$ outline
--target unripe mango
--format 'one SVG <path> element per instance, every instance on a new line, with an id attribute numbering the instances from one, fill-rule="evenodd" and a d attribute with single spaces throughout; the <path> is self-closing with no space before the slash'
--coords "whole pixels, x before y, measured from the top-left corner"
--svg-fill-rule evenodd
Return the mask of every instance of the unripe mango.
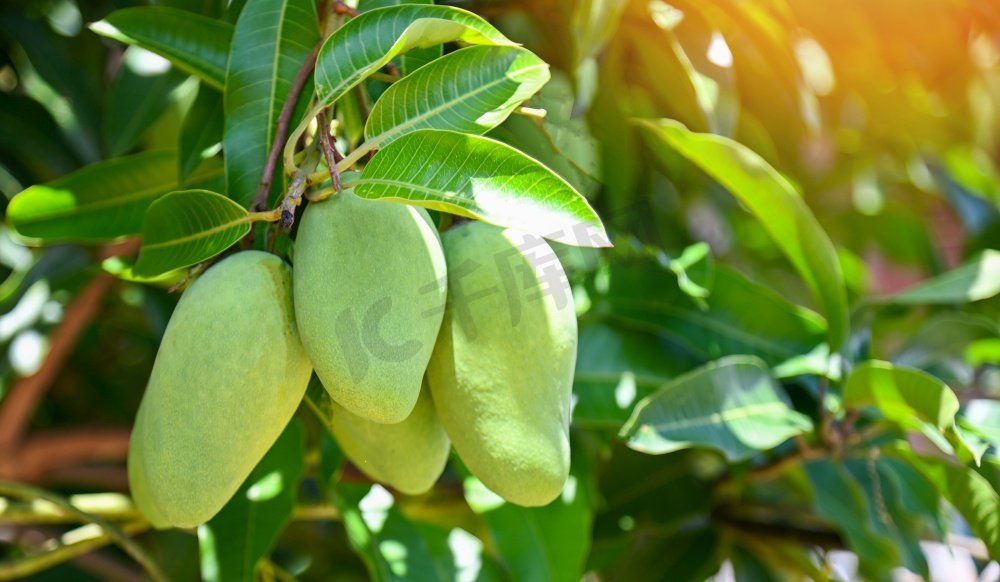
<path id="1" fill-rule="evenodd" d="M 226 504 L 288 424 L 303 396 L 313 369 L 298 338 L 292 304 L 291 269 L 275 255 L 255 251 L 240 252 L 212 267 L 183 294 L 167 326 L 134 426 L 129 454 L 130 482 L 138 508 L 157 526 L 193 527 L 208 521 Z"/>
<path id="2" fill-rule="evenodd" d="M 377 423 L 400 423 L 409 416 L 418 398 L 424 373 L 442 320 L 446 295 L 446 269 L 440 239 L 424 209 L 391 202 L 360 199 L 349 190 L 325 201 L 308 205 L 297 233 L 293 276 L 296 314 L 303 343 L 318 376 L 334 400 L 350 412 Z"/>
<path id="3" fill-rule="evenodd" d="M 333 434 L 347 456 L 361 471 L 374 480 L 389 485 L 406 494 L 418 495 L 430 489 L 444 470 L 450 449 L 450 442 L 437 416 L 429 390 L 425 384 L 411 414 L 402 422 L 394 424 L 376 423 L 353 414 L 334 402 L 331 410 Z"/>
<path id="4" fill-rule="evenodd" d="M 569 472 L 569 443 L 570 401 L 577 346 L 577 326 L 571 292 L 562 268 L 550 246 L 539 237 L 474 221 L 445 232 L 442 238 L 450 272 L 447 310 L 427 374 L 437 412 L 455 448 L 471 472 L 498 495 L 518 505 L 537 506 L 549 503 L 561 493 Z"/>

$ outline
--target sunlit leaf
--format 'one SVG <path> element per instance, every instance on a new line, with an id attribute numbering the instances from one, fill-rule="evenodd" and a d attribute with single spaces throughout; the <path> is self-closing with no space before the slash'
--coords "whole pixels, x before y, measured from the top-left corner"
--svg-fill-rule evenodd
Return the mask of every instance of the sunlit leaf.
<path id="1" fill-rule="evenodd" d="M 873 406 L 889 420 L 907 425 L 915 418 L 930 423 L 943 430 L 952 426 L 959 407 L 959 400 L 951 389 L 937 378 L 919 370 L 897 367 L 887 362 L 867 361 L 858 366 L 848 377 L 843 387 L 843 406 L 848 407 Z"/>
<path id="2" fill-rule="evenodd" d="M 143 242 L 134 270 L 136 275 L 150 277 L 195 264 L 215 256 L 239 241 L 250 229 L 250 216 L 247 210 L 220 194 L 204 190 L 188 190 L 169 193 L 154 202 L 147 211 L 142 232 Z"/>
<path id="3" fill-rule="evenodd" d="M 565 181 L 540 164 L 509 146 L 488 138 L 438 130 L 419 130 L 401 137 L 379 152 L 365 168 L 360 179 L 355 184 L 355 193 L 362 198 L 394 200 L 481 220 L 505 227 L 512 227 L 570 245 L 595 247 L 608 246 L 609 242 L 600 219 L 584 198 Z"/>
<path id="4" fill-rule="evenodd" d="M 689 447 L 706 447 L 720 450 L 729 460 L 739 460 L 775 446 L 798 434 L 811 430 L 812 424 L 809 418 L 791 408 L 787 397 L 771 376 L 763 361 L 750 356 L 731 356 L 717 361 L 672 380 L 637 405 L 629 421 L 622 427 L 620 434 L 631 448 L 652 454 L 662 454 Z"/>
<path id="5" fill-rule="evenodd" d="M 923 283 L 914 288 L 878 301 L 885 303 L 914 305 L 955 304 L 979 301 L 993 297 L 1000 293 L 1000 251 L 987 249 L 975 260 L 947 273 L 941 275 Z"/>
<path id="6" fill-rule="evenodd" d="M 226 66 L 234 27 L 228 23 L 180 9 L 155 6 L 143 6 L 119 10 L 91 25 L 92 31 L 124 43 L 141 47 L 156 53 L 169 60 L 182 70 L 194 75 L 217 89 L 222 89 L 225 85 Z"/>
<path id="7" fill-rule="evenodd" d="M 443 47 L 439 45 L 428 47 L 412 49 L 398 57 L 400 73 L 405 76 L 442 55 Z M 365 12 L 381 8 L 410 4 L 433 5 L 434 0 L 358 0 L 358 12 Z"/>

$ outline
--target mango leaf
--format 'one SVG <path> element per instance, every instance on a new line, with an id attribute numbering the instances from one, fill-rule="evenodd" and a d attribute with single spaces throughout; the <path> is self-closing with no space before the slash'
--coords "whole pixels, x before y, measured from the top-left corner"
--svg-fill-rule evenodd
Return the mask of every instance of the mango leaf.
<path id="1" fill-rule="evenodd" d="M 447 129 L 466 133 L 483 134 L 503 122 L 518 105 L 539 90 L 549 78 L 548 66 L 531 52 L 517 47 L 499 46 L 474 46 L 457 51 L 439 59 L 392 85 L 377 101 L 366 124 L 365 137 L 368 144 L 374 147 L 383 147 L 396 138 L 418 129 Z"/>
<path id="2" fill-rule="evenodd" d="M 141 153 L 94 164 L 49 183 L 29 187 L 13 198 L 7 210 L 7 219 L 11 228 L 20 235 L 37 242 L 75 241 L 88 242 L 102 242 L 141 233 L 147 207 L 159 197 L 179 187 L 176 151 L 162 150 Z M 204 185 L 214 188 L 223 171 L 220 164 L 205 164 L 187 183 L 191 186 Z"/>
<path id="3" fill-rule="evenodd" d="M 107 98 L 106 111 L 119 112 L 104 116 L 103 125 L 104 138 L 111 156 L 120 156 L 133 149 L 140 138 L 164 112 L 174 99 L 174 90 L 189 77 L 177 70 L 171 69 L 158 73 L 152 74 L 141 69 L 144 50 L 130 46 L 123 55 L 123 64 L 113 82 Z"/>
<path id="4" fill-rule="evenodd" d="M 651 263 L 629 263 L 622 260 L 611 268 L 608 298 L 610 318 L 634 329 L 662 333 L 705 361 L 727 356 L 744 354 L 758 356 L 772 367 L 800 355 L 809 353 L 823 341 L 825 329 L 823 319 L 815 313 L 792 304 L 776 293 L 751 281 L 733 270 L 720 266 L 715 268 L 711 292 L 702 305 L 682 290 L 674 273 Z"/>
<path id="5" fill-rule="evenodd" d="M 619 433 L 633 449 L 650 454 L 662 454 L 690 447 L 706 447 L 719 450 L 731 461 L 746 459 L 758 452 L 772 448 L 792 437 L 813 429 L 808 417 L 792 409 L 787 397 L 771 376 L 764 362 L 758 358 L 749 356 L 730 356 L 716 361 L 670 381 L 637 405 L 631 417 Z"/>
<path id="6" fill-rule="evenodd" d="M 881 303 L 904 305 L 928 305 L 969 303 L 990 298 L 1000 294 L 1000 251 L 987 249 L 975 260 L 923 283 L 914 288 L 890 297 L 876 300 Z"/>
<path id="7" fill-rule="evenodd" d="M 318 56 L 314 78 L 319 108 L 329 106 L 362 80 L 388 63 L 395 57 L 412 49 L 428 47 L 455 41 L 462 41 L 470 44 L 509 45 L 514 44 L 481 17 L 461 9 L 445 6 L 407 4 L 364 12 L 341 27 L 324 42 Z"/>
<path id="8" fill-rule="evenodd" d="M 220 93 L 200 88 L 197 97 L 186 115 L 181 128 L 179 144 L 179 171 L 182 179 L 186 178 L 206 159 L 216 154 L 221 147 L 223 127 L 223 98 Z"/>
<path id="9" fill-rule="evenodd" d="M 558 242 L 576 246 L 602 247 L 610 244 L 600 219 L 584 198 L 565 181 L 540 164 L 509 146 L 484 137 L 439 130 L 418 130 L 401 137 L 379 152 L 365 168 L 360 179 L 355 184 L 355 193 L 362 198 L 394 200 L 482 220 L 499 226 L 515 228 L 537 234 Z"/>
<path id="10" fill-rule="evenodd" d="M 872 509 L 864 492 L 852 475 L 841 464 L 825 460 L 804 464 L 804 469 L 813 493 L 813 506 L 818 514 L 835 525 L 842 534 L 849 548 L 856 553 L 860 561 L 859 568 L 867 579 L 883 579 L 890 568 L 900 563 L 900 550 L 872 523 Z"/>
<path id="11" fill-rule="evenodd" d="M 143 244 L 133 272 L 141 277 L 153 277 L 171 270 L 190 266 L 217 255 L 238 241 L 250 231 L 251 216 L 247 210 L 220 194 L 204 190 L 188 190 L 169 193 L 152 204 L 147 211 L 143 228 Z"/>
<path id="12" fill-rule="evenodd" d="M 214 88 L 221 90 L 225 85 L 226 69 L 233 27 L 228 23 L 180 9 L 154 6 L 144 6 L 118 10 L 90 26 L 95 33 L 154 52 L 169 60 L 179 68 L 197 77 Z"/>
<path id="13" fill-rule="evenodd" d="M 962 421 L 968 430 L 973 432 L 992 446 L 1000 449 L 1000 401 L 985 399 L 973 399 L 966 403 L 962 416 Z"/>
<path id="14" fill-rule="evenodd" d="M 943 459 L 918 455 L 912 452 L 907 445 L 901 443 L 893 449 L 894 454 L 904 460 L 923 475 L 951 505 L 955 507 L 968 524 L 973 533 L 983 541 L 991 557 L 995 559 L 1000 558 L 1000 496 L 987 479 L 971 468 L 952 464 Z"/>
<path id="15" fill-rule="evenodd" d="M 4 131 L 0 133 L 0 155 L 4 160 L 13 159 L 26 167 L 30 174 L 23 183 L 29 183 L 50 180 L 67 173 L 80 166 L 79 157 L 66 140 L 65 136 L 53 117 L 39 102 L 29 97 L 0 91 L 0 126 L 4 127 Z"/>
<path id="16" fill-rule="evenodd" d="M 402 75 L 406 76 L 422 66 L 441 56 L 443 51 L 440 45 L 428 47 L 413 49 L 399 56 L 399 68 Z M 410 4 L 434 5 L 433 0 L 359 0 L 357 8 L 360 13 L 381 8 Z"/>
<path id="17" fill-rule="evenodd" d="M 304 451 L 305 431 L 300 421 L 293 419 L 234 496 L 215 517 L 197 529 L 201 553 L 201 578 L 207 582 L 224 581 L 241 581 L 250 582 L 254 581 L 257 563 L 266 556 L 293 515 L 299 483 L 304 474 Z"/>
<path id="18" fill-rule="evenodd" d="M 890 421 L 908 426 L 914 418 L 930 423 L 943 431 L 954 425 L 955 414 L 959 411 L 959 402 L 953 391 L 937 378 L 919 370 L 892 366 L 891 362 L 873 361 L 861 363 L 848 377 L 843 387 L 843 406 L 850 408 L 865 406 L 874 406 Z"/>
<path id="19" fill-rule="evenodd" d="M 828 337 L 833 350 L 838 350 L 847 336 L 849 324 L 845 286 L 840 266 L 834 246 L 794 186 L 757 154 L 737 142 L 717 135 L 693 133 L 677 122 L 671 120 L 641 121 L 648 134 L 659 144 L 666 145 L 700 168 L 732 193 L 754 214 L 792 263 L 817 297 L 828 320 Z"/>
<path id="20" fill-rule="evenodd" d="M 226 167 L 227 195 L 242 206 L 248 206 L 256 191 L 268 153 L 273 144 L 277 121 L 294 78 L 319 39 L 315 2 L 311 0 L 249 0 L 244 8 L 236 25 L 226 77 L 224 147 Z M 274 189 L 281 189 L 280 180 L 275 180 Z M 306 88 L 303 95 L 311 94 Z"/>

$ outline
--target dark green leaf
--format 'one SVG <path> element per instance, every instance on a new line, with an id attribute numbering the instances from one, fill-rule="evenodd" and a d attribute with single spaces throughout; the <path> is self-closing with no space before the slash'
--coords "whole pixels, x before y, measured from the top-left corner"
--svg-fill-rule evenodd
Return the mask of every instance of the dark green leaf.
<path id="1" fill-rule="evenodd" d="M 134 269 L 135 274 L 144 277 L 153 277 L 169 271 L 193 265 L 217 255 L 237 242 L 250 231 L 251 217 L 247 210 L 220 194 L 204 190 L 188 190 L 169 193 L 155 201 L 146 212 L 142 235 L 143 244 Z"/>
<path id="2" fill-rule="evenodd" d="M 183 180 L 188 176 L 206 159 L 217 153 L 221 145 L 223 126 L 223 97 L 219 92 L 200 88 L 196 98 L 185 118 L 181 130 L 179 150 L 180 175 Z"/>
<path id="3" fill-rule="evenodd" d="M 0 127 L 5 128 L 0 134 L 0 158 L 7 156 L 14 158 L 30 170 L 32 181 L 46 181 L 71 171 L 79 166 L 80 162 L 77 155 L 68 144 L 61 130 L 49 112 L 36 101 L 28 97 L 0 91 Z"/>
<path id="4" fill-rule="evenodd" d="M 13 199 L 7 209 L 7 220 L 12 229 L 23 237 L 45 242 L 64 241 L 101 242 L 141 233 L 146 210 L 153 201 L 180 186 L 177 174 L 177 157 L 175 151 L 152 151 L 94 164 L 52 182 L 27 188 Z M 187 184 L 192 186 L 217 182 L 222 170 L 218 164 L 205 164 Z"/>
<path id="5" fill-rule="evenodd" d="M 772 448 L 792 437 L 813 429 L 810 419 L 790 407 L 787 397 L 771 376 L 764 362 L 753 356 L 731 356 L 717 361 L 672 380 L 637 405 L 630 419 L 621 429 L 620 436 L 626 440 L 631 448 L 651 454 L 662 454 L 689 447 L 706 447 L 719 450 L 731 461 L 745 459 L 760 451 Z"/>
<path id="6" fill-rule="evenodd" d="M 959 407 L 958 399 L 950 388 L 938 379 L 919 370 L 897 367 L 887 362 L 867 361 L 858 366 L 847 379 L 843 388 L 843 406 L 850 408 L 865 406 L 874 406 L 889 420 L 908 426 L 915 418 L 930 423 L 939 429 L 946 430 L 952 426 Z"/>
<path id="7" fill-rule="evenodd" d="M 585 199 L 567 183 L 543 166 L 509 146 L 488 138 L 438 130 L 419 130 L 401 137 L 379 152 L 365 168 L 360 179 L 355 184 L 355 193 L 362 198 L 394 200 L 486 221 L 500 226 L 516 228 L 570 245 L 600 247 L 609 244 L 602 222 Z"/>
<path id="8" fill-rule="evenodd" d="M 318 41 L 319 33 L 314 0 L 250 0 L 244 8 L 236 25 L 226 77 L 224 148 L 226 171 L 227 195 L 243 207 L 248 206 L 256 191 L 268 153 L 273 143 L 277 121 L 294 78 Z M 281 180 L 276 180 L 274 186 L 279 190 Z M 307 88 L 302 95 L 311 95 Z"/>
<path id="9" fill-rule="evenodd" d="M 305 430 L 301 423 L 293 419 L 234 496 L 216 516 L 199 528 L 198 535 L 201 548 L 201 569 L 202 579 L 209 582 L 220 581 L 254 581 L 257 563 L 265 557 L 292 516 L 296 502 L 298 486 L 305 470 L 304 451 Z"/>
<path id="10" fill-rule="evenodd" d="M 755 215 L 818 297 L 828 321 L 829 340 L 834 351 L 839 348 L 847 336 L 849 324 L 845 287 L 840 266 L 834 246 L 794 186 L 758 155 L 739 143 L 720 136 L 693 133 L 674 120 L 643 121 L 648 134 L 682 155 L 724 186 Z"/>
<path id="11" fill-rule="evenodd" d="M 947 273 L 941 275 L 921 284 L 914 288 L 878 301 L 885 303 L 913 305 L 958 304 L 978 301 L 990 298 L 1000 293 L 1000 251 L 987 249 L 975 260 Z"/>
<path id="12" fill-rule="evenodd" d="M 140 69 L 141 50 L 133 48 L 126 49 L 123 59 L 123 64 L 111 86 L 107 102 L 106 110 L 113 113 L 104 117 L 104 136 L 111 156 L 119 156 L 131 151 L 140 138 L 161 115 L 174 98 L 173 92 L 188 76 L 171 68 L 164 72 L 151 74 Z"/>
<path id="13" fill-rule="evenodd" d="M 119 10 L 109 15 L 103 20 L 92 24 L 91 29 L 97 33 L 124 43 L 141 47 L 161 55 L 183 70 L 198 77 L 203 81 L 220 90 L 225 86 L 226 68 L 233 28 L 228 23 L 180 9 L 155 6 L 144 6 Z"/>

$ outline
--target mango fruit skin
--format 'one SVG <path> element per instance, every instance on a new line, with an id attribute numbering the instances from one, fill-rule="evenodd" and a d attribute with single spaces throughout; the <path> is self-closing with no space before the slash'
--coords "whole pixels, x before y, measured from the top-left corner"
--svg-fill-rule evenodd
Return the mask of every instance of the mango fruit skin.
<path id="1" fill-rule="evenodd" d="M 394 424 L 383 424 L 374 422 L 353 414 L 334 402 L 331 411 L 333 434 L 346 455 L 361 471 L 374 480 L 388 485 L 405 494 L 418 495 L 427 491 L 433 486 L 444 470 L 450 450 L 450 442 L 437 416 L 429 389 L 425 384 L 411 414 L 402 422 Z"/>
<path id="2" fill-rule="evenodd" d="M 338 404 L 355 415 L 378 423 L 397 424 L 408 417 L 418 399 L 424 374 L 443 317 L 447 274 L 440 238 L 424 209 L 391 202 L 360 199 L 348 190 L 325 201 L 309 204 L 302 217 L 295 245 L 293 276 L 296 314 L 304 346 L 324 387 Z"/>
<path id="3" fill-rule="evenodd" d="M 568 434 L 571 394 L 577 347 L 577 325 L 570 287 L 558 259 L 545 241 L 535 236 L 474 221 L 446 231 L 441 238 L 450 270 L 448 305 L 442 327 L 427 373 L 437 412 L 457 452 L 471 472 L 489 488 L 508 501 L 525 506 L 543 506 L 559 496 L 569 473 L 570 455 Z"/>
<path id="4" fill-rule="evenodd" d="M 130 483 L 137 505 L 155 526 L 194 527 L 208 521 L 225 505 L 282 432 L 304 396 L 312 368 L 298 337 L 292 304 L 291 269 L 276 256 L 255 250 L 235 254 L 205 272 L 182 296 L 166 328 L 134 426 L 128 460 Z"/>

